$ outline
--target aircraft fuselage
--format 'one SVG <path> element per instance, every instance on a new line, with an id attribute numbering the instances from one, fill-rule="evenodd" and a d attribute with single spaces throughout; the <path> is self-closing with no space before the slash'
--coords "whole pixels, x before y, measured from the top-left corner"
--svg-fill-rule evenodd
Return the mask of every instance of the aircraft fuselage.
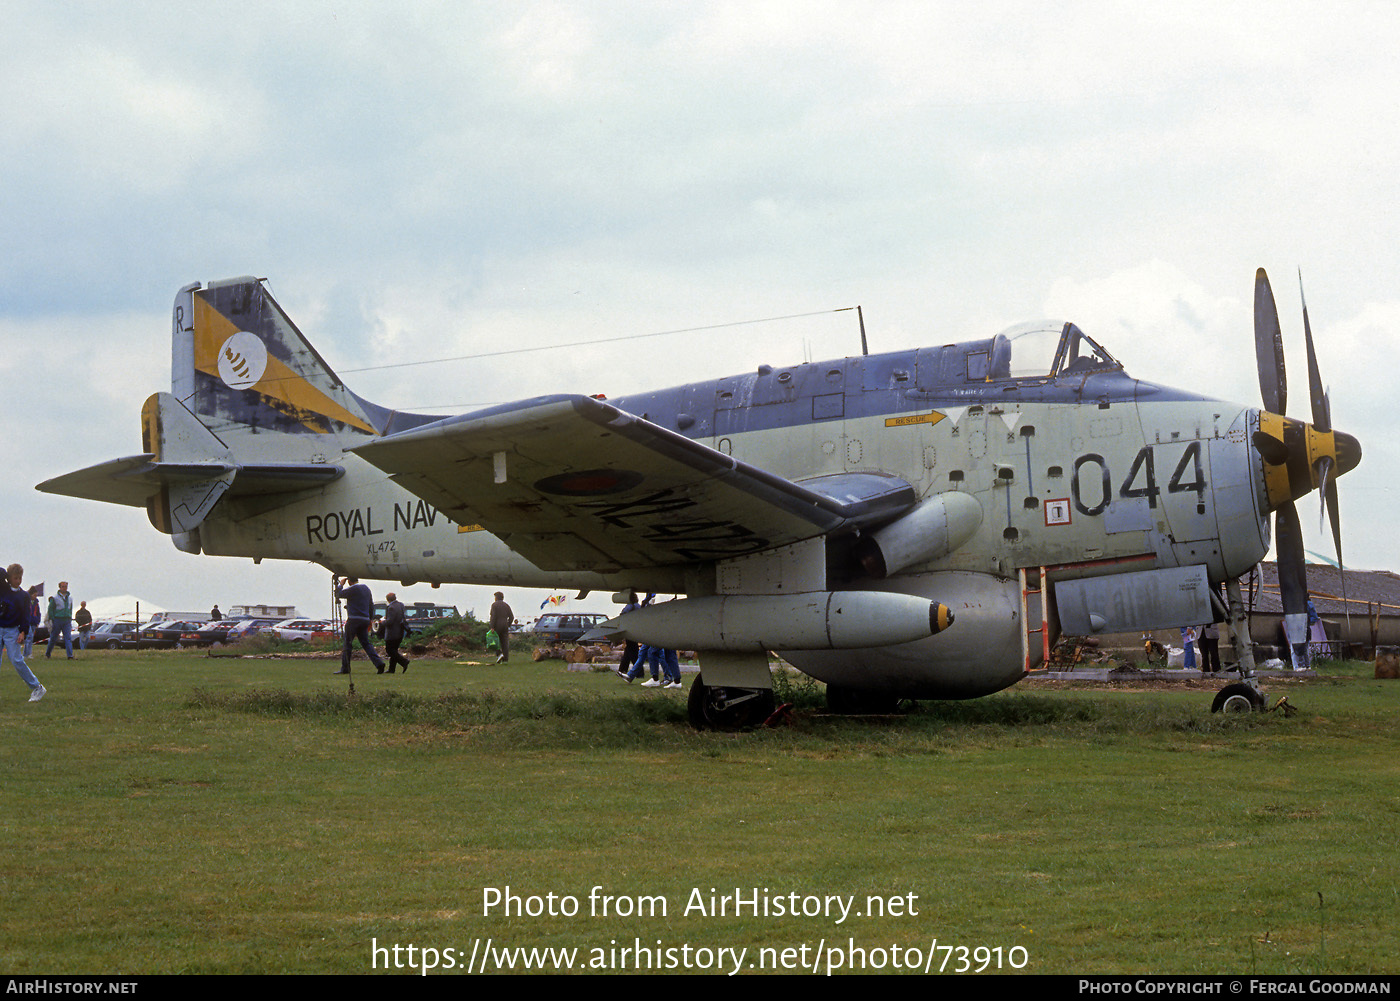
<path id="1" fill-rule="evenodd" d="M 972 697 L 1012 685 L 1039 656 L 1027 636 L 1043 615 L 1056 630 L 1055 593 L 1074 597 L 1085 629 L 1129 628 L 1152 619 L 1185 624 L 1213 616 L 1211 589 L 1248 571 L 1269 549 L 1268 512 L 1310 488 L 1297 440 L 1333 452 L 1342 473 L 1359 457 L 1301 425 L 1252 409 L 1129 378 L 1115 359 L 1071 324 L 1042 326 L 971 342 L 779 367 L 600 402 L 586 397 L 546 397 L 445 419 L 386 410 L 354 395 L 339 380 L 256 280 L 247 278 L 182 289 L 174 311 L 172 393 L 152 396 L 143 415 L 144 453 L 50 480 L 41 489 L 148 507 L 153 523 L 185 551 L 224 556 L 310 560 L 343 574 L 382 580 L 670 593 L 709 599 L 667 610 L 666 636 L 702 638 L 719 651 L 762 645 L 761 609 L 787 607 L 773 595 L 828 595 L 814 628 L 794 625 L 780 634 L 814 649 L 783 649 L 786 659 L 831 685 L 917 697 Z M 953 626 L 910 642 L 907 601 L 880 598 L 880 592 L 920 596 L 952 610 Z M 1025 577 L 1052 585 L 1046 610 L 1024 596 Z M 851 651 L 835 637 L 882 635 L 889 641 Z M 740 632 L 699 621 L 723 606 Z M 870 622 L 838 622 L 846 607 Z M 661 616 L 633 620 L 661 633 Z"/>

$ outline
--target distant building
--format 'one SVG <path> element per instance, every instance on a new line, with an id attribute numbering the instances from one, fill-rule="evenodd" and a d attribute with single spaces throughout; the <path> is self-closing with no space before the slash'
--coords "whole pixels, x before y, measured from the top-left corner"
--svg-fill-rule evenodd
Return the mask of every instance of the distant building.
<path id="1" fill-rule="evenodd" d="M 225 615 L 232 617 L 274 618 L 285 619 L 302 617 L 300 613 L 295 606 L 268 604 L 253 604 L 249 605 L 233 605 Z"/>
<path id="2" fill-rule="evenodd" d="M 1329 641 L 1328 653 L 1362 659 L 1373 659 L 1377 647 L 1400 647 L 1400 575 L 1387 571 L 1345 570 L 1345 602 L 1343 598 L 1342 572 L 1327 564 L 1309 564 L 1306 569 L 1309 593 Z M 1250 620 L 1250 635 L 1257 662 L 1276 657 L 1286 659 L 1282 629 L 1283 614 L 1275 562 L 1263 562 L 1241 580 L 1242 595 Z M 1143 650 L 1144 633 L 1103 634 L 1097 638 L 1098 648 L 1132 656 Z M 1180 647 L 1182 642 L 1179 628 L 1150 630 L 1151 637 L 1166 647 Z M 1221 656 L 1228 662 L 1236 660 L 1228 629 L 1221 624 Z"/>
<path id="3" fill-rule="evenodd" d="M 1309 564 L 1306 569 L 1309 595 L 1322 621 L 1329 640 L 1344 644 L 1353 655 L 1368 659 L 1374 657 L 1375 646 L 1400 646 L 1400 576 L 1390 571 L 1345 570 L 1345 589 L 1341 570 L 1327 564 Z M 1258 644 L 1278 646 L 1281 642 L 1282 609 L 1276 562 L 1262 562 L 1256 573 L 1241 579 L 1243 595 L 1250 617 L 1251 638 Z"/>

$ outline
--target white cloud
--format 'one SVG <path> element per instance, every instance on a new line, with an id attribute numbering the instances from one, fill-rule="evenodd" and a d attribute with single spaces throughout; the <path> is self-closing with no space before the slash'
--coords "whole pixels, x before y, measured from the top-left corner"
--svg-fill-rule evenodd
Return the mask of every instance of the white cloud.
<path id="1" fill-rule="evenodd" d="M 1174 265 L 1153 259 L 1099 278 L 1080 281 L 1065 277 L 1053 283 L 1045 306 L 1049 315 L 1071 319 L 1114 354 L 1135 377 L 1246 403 L 1257 402 L 1258 392 L 1253 370 L 1243 364 L 1253 359 L 1252 283 L 1242 287 L 1250 297 L 1245 303 L 1239 297 L 1215 295 Z"/>

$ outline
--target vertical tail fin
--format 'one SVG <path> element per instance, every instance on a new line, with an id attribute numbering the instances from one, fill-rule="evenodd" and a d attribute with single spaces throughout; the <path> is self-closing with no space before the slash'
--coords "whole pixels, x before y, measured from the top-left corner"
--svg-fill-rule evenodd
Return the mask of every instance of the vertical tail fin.
<path id="1" fill-rule="evenodd" d="M 306 445 L 321 435 L 377 435 L 381 430 L 387 412 L 351 393 L 303 336 L 257 278 L 244 277 L 183 287 L 177 295 L 173 312 L 172 393 L 218 437 L 233 447 L 246 436 L 266 434 L 304 436 Z"/>
<path id="2" fill-rule="evenodd" d="M 254 497 L 260 505 L 275 504 L 276 495 L 294 495 L 329 484 L 344 475 L 343 450 L 384 432 L 391 413 L 354 395 L 315 351 L 256 278 L 246 277 L 182 287 L 174 302 L 172 340 L 172 393 L 153 394 L 142 411 L 143 452 L 57 477 L 37 485 L 40 491 L 144 507 L 154 527 L 170 535 L 178 550 L 199 554 L 207 537 L 209 520 L 221 505 Z"/>

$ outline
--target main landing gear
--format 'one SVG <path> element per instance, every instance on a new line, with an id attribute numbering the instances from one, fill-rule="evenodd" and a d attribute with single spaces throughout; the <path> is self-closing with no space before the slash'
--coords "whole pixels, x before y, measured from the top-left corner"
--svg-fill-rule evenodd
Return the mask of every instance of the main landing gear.
<path id="1" fill-rule="evenodd" d="M 710 729 L 730 731 L 747 729 L 764 724 L 774 712 L 775 706 L 774 692 L 771 688 L 760 689 L 711 686 L 704 684 L 702 675 L 697 675 L 691 685 L 688 697 L 688 714 L 691 725 L 697 729 Z"/>

